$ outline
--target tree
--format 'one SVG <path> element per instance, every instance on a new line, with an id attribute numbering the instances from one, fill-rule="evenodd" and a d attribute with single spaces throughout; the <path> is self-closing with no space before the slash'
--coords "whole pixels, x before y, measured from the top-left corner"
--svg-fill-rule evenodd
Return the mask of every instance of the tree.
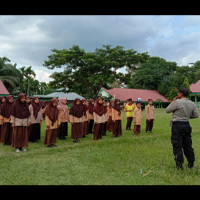
<path id="1" fill-rule="evenodd" d="M 101 87 L 109 88 L 109 86 L 118 79 L 122 78 L 121 77 L 117 70 L 122 67 L 125 67 L 125 64 L 129 69 L 134 64 L 141 62 L 145 55 L 139 54 L 133 50 L 126 50 L 121 46 L 117 46 L 111 49 L 111 45 L 103 45 L 102 48 L 97 49 L 93 52 L 86 52 L 77 45 L 73 45 L 69 50 L 65 49 L 62 50 L 52 49 L 53 54 L 49 55 L 47 61 L 44 61 L 44 66 L 50 69 L 65 67 L 63 72 L 54 72 L 51 76 L 54 80 L 49 83 L 50 86 L 56 88 L 62 87 L 66 88 L 67 87 L 69 91 L 77 92 L 79 94 L 87 98 L 96 98 L 98 94 Z"/>
<path id="2" fill-rule="evenodd" d="M 167 81 L 169 76 L 175 72 L 177 65 L 175 62 L 168 62 L 164 59 L 159 57 L 150 57 L 142 64 L 136 70 L 136 72 L 132 79 L 130 81 L 128 85 L 129 88 L 148 89 L 152 89 L 157 90 L 160 84 L 162 84 L 163 81 Z"/>
<path id="3" fill-rule="evenodd" d="M 5 57 L 0 58 L 0 78 L 10 93 L 13 93 L 15 88 L 19 86 L 20 86 L 22 77 L 22 75 L 18 69 L 16 67 L 17 64 L 11 64 L 9 59 Z"/>
<path id="4" fill-rule="evenodd" d="M 187 77 L 185 76 L 184 80 L 181 87 L 186 88 L 190 91 L 188 92 L 192 91 L 190 89 L 190 85 Z"/>
<path id="5" fill-rule="evenodd" d="M 34 71 L 33 71 L 31 66 L 27 67 L 22 67 L 18 69 L 21 71 L 21 72 L 23 76 L 22 83 L 22 88 L 21 86 L 22 91 L 28 95 L 29 96 L 35 93 L 34 92 L 34 91 L 37 86 L 38 88 L 39 82 L 39 81 L 34 80 L 34 79 L 36 75 Z"/>

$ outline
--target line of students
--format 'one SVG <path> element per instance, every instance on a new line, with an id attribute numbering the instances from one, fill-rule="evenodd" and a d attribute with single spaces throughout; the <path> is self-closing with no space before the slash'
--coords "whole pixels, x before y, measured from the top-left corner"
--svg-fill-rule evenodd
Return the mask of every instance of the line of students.
<path id="1" fill-rule="evenodd" d="M 37 142 L 41 137 L 41 123 L 45 116 L 46 130 L 44 140 L 44 144 L 48 147 L 56 146 L 56 139 L 65 139 L 68 134 L 68 122 L 71 122 L 71 135 L 74 143 L 78 142 L 82 138 L 86 137 L 86 134 L 93 133 L 93 140 L 102 139 L 102 135 L 106 135 L 106 131 L 112 132 L 113 137 L 118 137 L 122 135 L 122 106 L 119 99 L 111 100 L 107 108 L 106 102 L 99 98 L 96 99 L 96 105 L 94 105 L 94 99 L 90 100 L 88 106 L 86 99 L 81 100 L 76 98 L 69 112 L 66 98 L 60 98 L 60 100 L 54 98 L 49 102 L 44 102 L 35 97 L 31 100 L 24 93 L 20 93 L 14 103 L 12 94 L 5 98 L 0 96 L 0 141 L 5 145 L 10 145 L 16 149 L 16 152 L 22 151 L 26 151 L 26 147 L 28 147 L 28 142 Z M 125 106 L 125 111 L 133 116 L 134 120 L 134 134 L 139 134 L 141 125 L 142 115 L 141 106 L 140 102 L 137 102 L 133 112 L 129 107 Z M 149 101 L 149 105 L 146 108 L 146 117 L 147 131 L 151 131 L 153 126 L 153 122 L 155 118 L 155 113 L 154 108 L 152 105 L 152 101 Z M 131 124 L 130 120 L 129 120 L 126 127 L 130 130 Z M 129 106 L 131 106 L 129 102 Z"/>
<path id="2" fill-rule="evenodd" d="M 130 98 L 125 106 L 125 107 L 124 111 L 126 112 L 127 122 L 126 126 L 126 130 L 131 130 L 131 124 L 134 118 L 134 126 L 133 131 L 135 135 L 140 134 L 141 131 L 142 117 L 141 101 L 137 101 L 136 103 L 133 103 L 131 98 Z M 153 124 L 154 120 L 155 122 L 155 109 L 153 105 L 153 100 L 151 99 L 148 100 L 148 104 L 145 108 L 146 116 L 146 131 L 147 133 L 151 133 L 152 132 Z"/>

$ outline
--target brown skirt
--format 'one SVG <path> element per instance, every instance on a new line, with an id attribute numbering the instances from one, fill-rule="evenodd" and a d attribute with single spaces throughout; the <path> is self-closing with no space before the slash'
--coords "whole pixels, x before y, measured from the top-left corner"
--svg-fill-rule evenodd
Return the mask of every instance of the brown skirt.
<path id="1" fill-rule="evenodd" d="M 113 127 L 113 136 L 116 137 L 123 135 L 122 134 L 121 120 L 115 120 Z"/>
<path id="2" fill-rule="evenodd" d="M 26 147 L 28 147 L 28 127 L 26 126 L 17 126 L 13 128 L 12 137 L 12 141 L 11 146 L 15 148 Z"/>
<path id="3" fill-rule="evenodd" d="M 110 115 L 109 118 L 107 122 L 107 126 L 106 129 L 110 132 L 114 131 L 113 130 L 113 124 L 112 117 Z"/>
<path id="4" fill-rule="evenodd" d="M 83 130 L 83 126 L 82 122 L 78 123 L 73 123 L 71 129 L 71 137 L 75 140 L 76 140 L 82 137 L 83 133 L 82 135 Z"/>
<path id="5" fill-rule="evenodd" d="M 28 129 L 28 141 L 33 142 L 35 142 L 41 139 L 40 138 L 41 127 L 40 123 L 34 123 L 36 124 L 31 124 L 31 125 Z"/>
<path id="6" fill-rule="evenodd" d="M 46 144 L 48 146 L 56 143 L 57 133 L 58 133 L 58 129 L 46 129 L 45 137 L 44 140 L 44 144 Z"/>
<path id="7" fill-rule="evenodd" d="M 1 132 L 1 136 L 0 141 L 5 145 L 11 145 L 12 139 L 12 126 L 10 122 L 4 122 L 3 126 L 2 124 Z"/>
<path id="8" fill-rule="evenodd" d="M 87 135 L 88 133 L 88 121 L 84 121 L 86 122 L 83 122 L 83 127 L 82 130 L 83 128 L 82 137 L 83 137 Z"/>
<path id="9" fill-rule="evenodd" d="M 94 124 L 94 133 L 93 140 L 95 140 L 102 139 L 102 135 L 104 123 L 97 123 L 99 124 Z"/>
<path id="10" fill-rule="evenodd" d="M 68 135 L 68 122 L 62 122 L 60 125 L 59 129 L 58 127 L 58 132 L 57 137 L 60 139 L 64 139 L 66 135 L 67 137 Z"/>

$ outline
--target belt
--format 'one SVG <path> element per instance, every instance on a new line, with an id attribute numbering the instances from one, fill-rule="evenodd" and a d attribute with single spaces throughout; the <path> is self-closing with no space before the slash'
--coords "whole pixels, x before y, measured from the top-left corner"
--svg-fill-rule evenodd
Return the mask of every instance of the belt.
<path id="1" fill-rule="evenodd" d="M 188 124 L 190 122 L 188 121 L 173 121 L 173 124 Z"/>

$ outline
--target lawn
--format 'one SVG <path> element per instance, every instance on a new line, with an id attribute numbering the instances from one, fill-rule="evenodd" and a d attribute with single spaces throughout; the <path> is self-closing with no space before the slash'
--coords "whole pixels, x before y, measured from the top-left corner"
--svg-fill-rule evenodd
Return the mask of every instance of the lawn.
<path id="1" fill-rule="evenodd" d="M 92 133 L 85 138 L 82 138 L 79 143 L 74 144 L 70 136 L 71 132 L 71 125 L 69 125 L 69 135 L 66 141 L 57 140 L 57 146 L 53 148 L 48 148 L 43 144 L 45 129 L 45 123 L 42 124 L 42 133 L 41 140 L 37 143 L 29 143 L 29 147 L 27 148 L 27 152 L 16 153 L 14 148 L 0 144 L 0 185 L 200 185 L 200 150 L 199 146 L 200 142 L 199 119 L 194 119 L 190 121 L 193 129 L 192 138 L 196 159 L 194 169 L 188 169 L 186 157 L 184 164 L 184 170 L 176 170 L 170 138 L 171 134 L 171 130 L 169 126 L 169 122 L 171 118 L 171 114 L 166 114 L 165 109 L 156 109 L 156 120 L 154 124 L 153 132 L 150 134 L 145 133 L 145 112 L 143 112 L 143 120 L 141 134 L 137 136 L 133 135 L 133 131 L 125 131 L 126 121 L 125 113 L 123 113 L 123 136 L 114 139 L 111 132 L 107 132 L 107 136 L 103 136 L 103 140 L 94 141 Z"/>

